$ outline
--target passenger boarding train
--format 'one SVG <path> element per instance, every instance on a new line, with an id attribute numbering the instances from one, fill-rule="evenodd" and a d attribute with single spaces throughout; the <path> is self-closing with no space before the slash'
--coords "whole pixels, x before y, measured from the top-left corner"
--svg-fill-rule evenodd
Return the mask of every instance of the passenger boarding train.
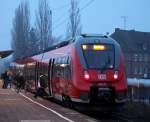
<path id="1" fill-rule="evenodd" d="M 124 60 L 122 51 L 119 44 L 111 38 L 107 36 L 101 35 L 88 34 L 84 34 L 74 39 L 68 40 L 70 41 L 65 41 L 59 44 L 52 47 L 47 51 L 43 53 L 29 57 L 17 60 L 12 63 L 12 69 L 16 72 L 21 69 L 25 77 L 27 83 L 29 84 L 32 91 L 36 91 L 38 87 L 39 78 L 41 73 L 45 74 L 45 80 L 47 84 L 46 88 L 46 92 L 53 98 L 68 104 L 73 103 L 73 105 L 80 105 L 84 108 L 92 110 L 92 109 L 101 110 L 106 110 L 114 108 L 121 106 L 125 103 L 127 95 L 127 81 L 125 71 Z"/>

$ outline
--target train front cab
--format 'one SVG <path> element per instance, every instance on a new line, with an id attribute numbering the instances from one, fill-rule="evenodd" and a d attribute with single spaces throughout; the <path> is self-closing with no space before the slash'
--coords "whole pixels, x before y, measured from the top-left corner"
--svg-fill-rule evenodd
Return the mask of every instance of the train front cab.
<path id="1" fill-rule="evenodd" d="M 86 109 L 88 105 L 91 108 L 100 110 L 101 109 L 107 109 L 119 107 L 124 104 L 126 100 L 127 90 L 127 82 L 125 74 L 125 70 L 122 52 L 118 43 L 110 38 L 103 37 L 101 38 L 97 38 L 88 37 L 84 38 L 80 38 L 76 43 L 75 46 L 72 50 L 72 65 L 73 63 L 72 70 L 72 87 L 70 91 L 71 100 L 77 103 L 82 104 L 81 106 L 86 105 Z"/>

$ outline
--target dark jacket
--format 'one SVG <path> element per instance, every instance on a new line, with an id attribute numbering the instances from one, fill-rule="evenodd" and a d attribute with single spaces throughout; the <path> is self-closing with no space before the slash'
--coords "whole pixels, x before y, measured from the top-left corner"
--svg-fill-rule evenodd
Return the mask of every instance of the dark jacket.
<path id="1" fill-rule="evenodd" d="M 41 75 L 40 78 L 40 85 L 42 88 L 46 88 L 47 86 L 46 80 L 46 76 L 45 75 Z"/>

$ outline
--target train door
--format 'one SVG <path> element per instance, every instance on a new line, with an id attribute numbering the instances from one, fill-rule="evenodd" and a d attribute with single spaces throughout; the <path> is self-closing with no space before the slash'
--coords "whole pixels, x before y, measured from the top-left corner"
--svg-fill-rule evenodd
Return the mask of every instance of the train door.
<path id="1" fill-rule="evenodd" d="M 48 74 L 48 79 L 49 83 L 48 81 L 49 91 L 49 95 L 52 96 L 53 95 L 52 84 L 53 71 L 54 59 L 50 59 L 49 61 Z"/>
<path id="2" fill-rule="evenodd" d="M 38 83 L 39 79 L 38 81 L 39 69 L 39 64 L 40 63 L 36 62 L 35 71 L 35 87 L 36 91 L 38 87 Z"/>
<path id="3" fill-rule="evenodd" d="M 48 75 L 49 66 L 49 62 L 48 64 L 43 62 L 40 62 L 39 70 L 38 81 L 39 85 L 38 83 L 38 87 L 44 87 L 46 94 L 44 94 L 49 96 L 49 92 L 50 94 L 49 89 L 49 84 L 48 77 L 49 73 Z"/>

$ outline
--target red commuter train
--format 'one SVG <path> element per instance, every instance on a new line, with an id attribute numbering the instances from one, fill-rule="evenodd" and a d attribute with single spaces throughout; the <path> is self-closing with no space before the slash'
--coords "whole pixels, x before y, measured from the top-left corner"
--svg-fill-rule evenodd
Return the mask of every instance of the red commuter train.
<path id="1" fill-rule="evenodd" d="M 74 39 L 67 41 L 63 42 L 53 47 L 48 51 L 34 56 L 18 60 L 12 63 L 12 68 L 17 72 L 16 70 L 22 70 L 24 74 L 26 81 L 30 86 L 30 88 L 34 91 L 38 88 L 39 77 L 41 73 L 45 74 L 45 78 L 47 85 L 46 92 L 52 97 L 65 103 L 73 103 L 83 107 L 87 109 L 87 108 L 99 110 L 106 110 L 114 108 L 124 104 L 126 100 L 127 94 L 127 81 L 125 73 L 125 68 L 124 63 L 123 54 L 118 43 L 110 37 L 101 35 L 92 35 L 84 34 Z"/>

